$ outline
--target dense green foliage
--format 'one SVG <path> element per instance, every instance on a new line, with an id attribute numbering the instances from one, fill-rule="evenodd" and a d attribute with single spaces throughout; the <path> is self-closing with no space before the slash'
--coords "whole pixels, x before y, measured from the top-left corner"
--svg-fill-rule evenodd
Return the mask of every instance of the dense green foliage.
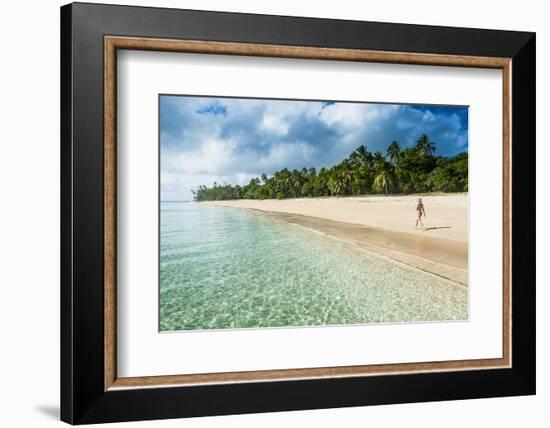
<path id="1" fill-rule="evenodd" d="M 468 191 L 468 154 L 464 152 L 452 157 L 435 156 L 436 146 L 426 135 L 422 135 L 414 147 L 402 149 L 396 140 L 389 145 L 386 156 L 379 152 L 370 153 L 364 145 L 359 147 L 340 163 L 329 169 L 323 167 L 318 171 L 314 168 L 305 168 L 291 171 L 286 168 L 276 172 L 270 178 L 264 174 L 259 178 L 254 178 L 245 186 L 215 183 L 212 187 L 201 186 L 194 192 L 196 201 L 240 199 L 275 199 L 306 197 L 341 196 L 376 194 L 430 192 L 459 192 Z"/>

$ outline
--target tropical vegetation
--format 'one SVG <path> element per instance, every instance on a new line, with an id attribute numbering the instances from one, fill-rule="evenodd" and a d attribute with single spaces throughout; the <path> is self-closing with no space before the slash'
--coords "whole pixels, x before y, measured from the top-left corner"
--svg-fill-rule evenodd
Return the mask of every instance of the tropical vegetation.
<path id="1" fill-rule="evenodd" d="M 342 196 L 377 194 L 441 192 L 468 192 L 468 153 L 464 152 L 452 157 L 436 156 L 436 143 L 430 140 L 427 135 L 422 135 L 413 147 L 403 148 L 396 140 L 390 143 L 385 154 L 378 152 L 370 152 L 365 145 L 361 145 L 344 160 L 330 168 L 306 168 L 290 170 L 286 168 L 275 172 L 270 178 L 265 174 L 253 179 L 245 186 L 214 183 L 213 187 L 201 186 L 194 192 L 196 201 L 244 199 L 277 199 L 307 197 Z"/>

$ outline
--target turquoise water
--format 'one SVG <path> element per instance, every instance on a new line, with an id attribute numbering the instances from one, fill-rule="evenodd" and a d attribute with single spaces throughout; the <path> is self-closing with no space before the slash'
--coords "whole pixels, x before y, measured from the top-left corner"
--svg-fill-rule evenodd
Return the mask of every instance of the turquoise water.
<path id="1" fill-rule="evenodd" d="M 466 288 L 425 272 L 408 267 L 307 229 L 245 210 L 186 203 L 162 202 L 161 206 L 160 273 L 160 331 L 210 329 L 334 325 L 423 321 L 464 320 L 468 318 L 468 293 Z"/>

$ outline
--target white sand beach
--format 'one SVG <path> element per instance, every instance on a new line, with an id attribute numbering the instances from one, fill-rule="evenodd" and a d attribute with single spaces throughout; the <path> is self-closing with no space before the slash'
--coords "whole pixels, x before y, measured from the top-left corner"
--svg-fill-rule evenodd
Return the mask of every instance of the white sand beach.
<path id="1" fill-rule="evenodd" d="M 241 200 L 200 202 L 202 204 L 255 210 L 278 219 L 320 231 L 335 238 L 342 239 L 415 267 L 449 279 L 463 285 L 468 285 L 468 194 L 445 194 L 424 196 L 415 195 L 399 196 L 381 196 L 330 198 L 314 198 L 271 200 Z M 422 197 L 427 215 L 423 220 L 425 228 L 415 229 L 416 213 L 416 202 L 418 197 Z"/>

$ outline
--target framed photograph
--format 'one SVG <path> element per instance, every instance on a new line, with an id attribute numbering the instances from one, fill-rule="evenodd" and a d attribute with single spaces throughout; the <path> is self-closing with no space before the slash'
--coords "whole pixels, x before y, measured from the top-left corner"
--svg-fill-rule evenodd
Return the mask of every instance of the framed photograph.
<path id="1" fill-rule="evenodd" d="M 61 223 L 61 420 L 75 424 L 535 394 L 535 37 L 533 33 L 75 3 L 61 8 Z"/>

